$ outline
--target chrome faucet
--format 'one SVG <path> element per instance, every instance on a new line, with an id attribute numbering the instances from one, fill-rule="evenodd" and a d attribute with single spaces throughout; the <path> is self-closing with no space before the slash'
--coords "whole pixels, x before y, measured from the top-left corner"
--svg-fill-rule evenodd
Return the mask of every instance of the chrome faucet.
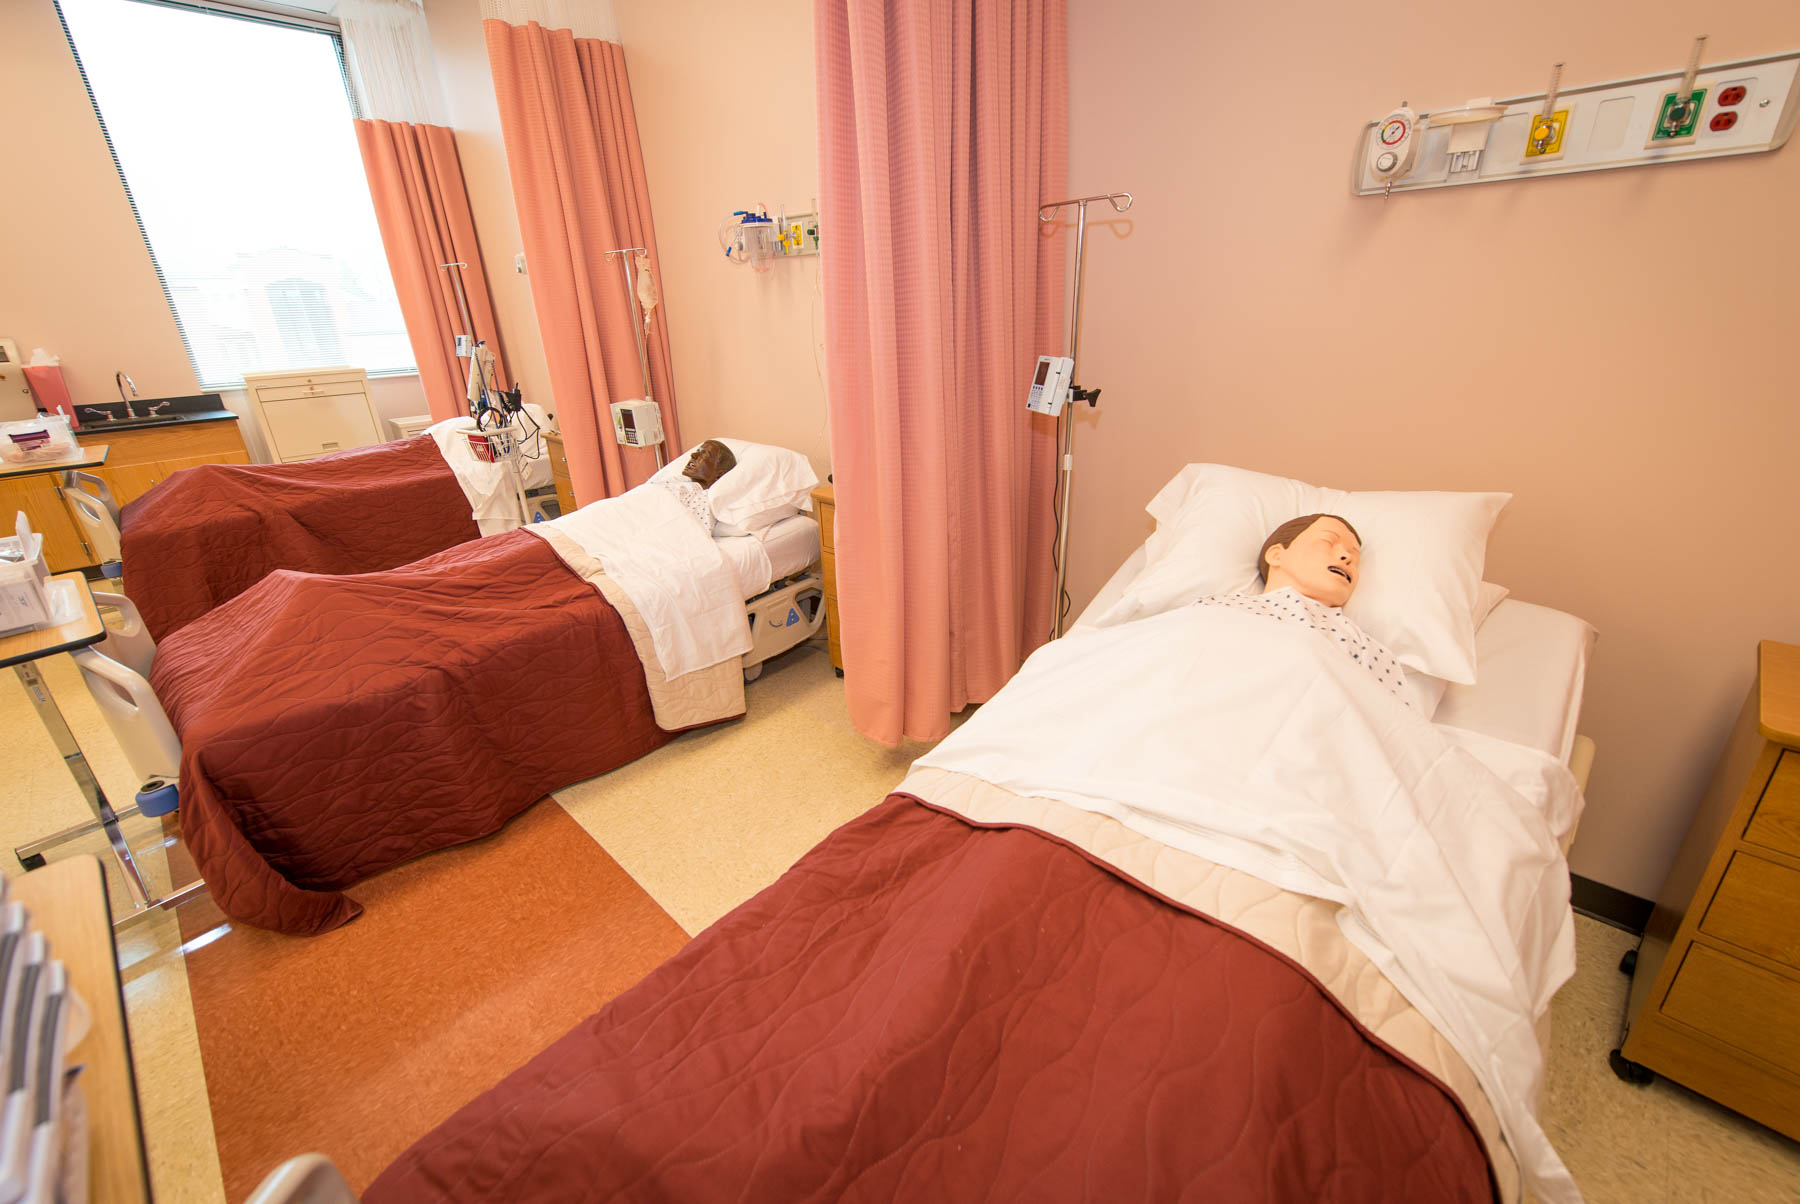
<path id="1" fill-rule="evenodd" d="M 115 384 L 125 408 L 125 414 L 127 418 L 135 417 L 130 400 L 126 395 L 125 390 L 128 385 L 133 397 L 139 396 L 139 390 L 130 376 L 122 371 L 115 371 Z"/>

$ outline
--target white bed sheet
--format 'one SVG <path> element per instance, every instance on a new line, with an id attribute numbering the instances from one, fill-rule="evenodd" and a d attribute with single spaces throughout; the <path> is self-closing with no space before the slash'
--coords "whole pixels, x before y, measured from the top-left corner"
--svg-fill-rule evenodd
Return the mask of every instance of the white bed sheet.
<path id="1" fill-rule="evenodd" d="M 1568 765 L 1574 746 L 1587 667 L 1595 641 L 1594 629 L 1578 617 L 1508 597 L 1498 605 L 1477 633 L 1477 685 L 1451 685 L 1432 721 L 1542 751 Z M 1146 549 L 1141 544 L 1105 585 L 1076 621 L 1079 626 L 1106 612 L 1145 565 Z"/>
<path id="2" fill-rule="evenodd" d="M 775 581 L 799 572 L 816 562 L 820 554 L 819 527 L 812 515 L 789 516 L 756 535 L 719 538 L 715 542 L 736 574 L 743 597 L 747 600 L 766 590 Z"/>

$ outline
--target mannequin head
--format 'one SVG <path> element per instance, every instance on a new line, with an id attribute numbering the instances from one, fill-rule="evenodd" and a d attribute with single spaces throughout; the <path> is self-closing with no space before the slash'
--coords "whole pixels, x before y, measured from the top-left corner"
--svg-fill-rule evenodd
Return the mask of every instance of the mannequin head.
<path id="1" fill-rule="evenodd" d="M 730 448 L 718 441 L 709 439 L 704 441 L 690 455 L 681 475 L 709 489 L 719 478 L 736 466 L 736 459 Z"/>
<path id="2" fill-rule="evenodd" d="M 1337 515 L 1310 514 L 1280 525 L 1265 541 L 1258 560 L 1259 575 L 1266 582 L 1264 592 L 1289 587 L 1312 600 L 1338 608 L 1347 603 L 1360 576 L 1361 539 L 1348 522 Z"/>

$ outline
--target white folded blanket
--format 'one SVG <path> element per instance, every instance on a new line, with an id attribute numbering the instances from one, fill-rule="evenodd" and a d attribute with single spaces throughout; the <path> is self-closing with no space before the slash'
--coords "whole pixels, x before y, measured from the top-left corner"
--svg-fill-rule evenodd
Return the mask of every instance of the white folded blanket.
<path id="1" fill-rule="evenodd" d="M 1112 817 L 1143 835 L 1293 891 L 1341 903 L 1339 925 L 1461 1054 L 1486 1090 L 1531 1189 L 1546 1203 L 1580 1198 L 1534 1115 L 1544 1069 L 1534 1025 L 1575 965 L 1568 871 L 1555 837 L 1580 807 L 1573 779 L 1561 765 L 1533 765 L 1502 780 L 1449 734 L 1424 720 L 1314 630 L 1222 607 L 1186 607 L 1114 628 L 1078 630 L 1035 653 L 1011 683 L 917 765 L 967 774 L 1020 795 L 1045 797 Z"/>
<path id="2" fill-rule="evenodd" d="M 752 643 L 736 573 L 716 544 L 666 488 L 650 482 L 617 497 L 594 502 L 556 520 L 525 528 L 535 534 L 551 528 L 581 547 L 630 598 L 647 624 L 663 673 L 671 679 L 748 653 Z"/>

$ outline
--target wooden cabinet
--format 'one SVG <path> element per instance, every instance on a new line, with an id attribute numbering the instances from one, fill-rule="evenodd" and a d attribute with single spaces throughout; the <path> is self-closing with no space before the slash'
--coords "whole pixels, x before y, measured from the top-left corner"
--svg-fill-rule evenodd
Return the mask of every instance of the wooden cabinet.
<path id="1" fill-rule="evenodd" d="M 1655 908 L 1637 955 L 1624 1040 L 1614 1067 L 1628 1077 L 1646 1067 L 1788 1135 L 1800 1139 L 1800 647 L 1765 641 L 1759 647 L 1759 674 Z"/>
<path id="2" fill-rule="evenodd" d="M 811 495 L 819 528 L 821 548 L 821 569 L 826 610 L 829 660 L 832 666 L 841 677 L 843 670 L 840 639 L 839 615 L 836 584 L 834 523 L 835 513 L 834 486 L 828 483 L 815 489 Z"/>
<path id="3" fill-rule="evenodd" d="M 245 387 L 253 412 L 257 414 L 273 462 L 283 463 L 306 460 L 343 450 L 382 442 L 381 426 L 369 393 L 366 373 L 360 369 L 341 367 L 304 372 L 245 374 Z"/>
<path id="4" fill-rule="evenodd" d="M 562 434 L 554 432 L 546 432 L 543 437 L 545 451 L 550 460 L 555 492 L 562 514 L 571 514 L 576 507 L 566 456 L 566 452 Z"/>
<path id="5" fill-rule="evenodd" d="M 57 474 L 44 473 L 0 480 L 0 534 L 13 534 L 16 513 L 24 511 L 32 529 L 42 535 L 44 556 L 52 572 L 66 572 L 94 563 L 97 559 L 83 538 L 64 500 Z"/>
<path id="6" fill-rule="evenodd" d="M 94 470 L 108 485 L 121 508 L 180 469 L 211 463 L 249 464 L 250 460 L 235 419 L 113 432 L 95 431 L 104 434 L 111 449 L 105 466 Z"/>

